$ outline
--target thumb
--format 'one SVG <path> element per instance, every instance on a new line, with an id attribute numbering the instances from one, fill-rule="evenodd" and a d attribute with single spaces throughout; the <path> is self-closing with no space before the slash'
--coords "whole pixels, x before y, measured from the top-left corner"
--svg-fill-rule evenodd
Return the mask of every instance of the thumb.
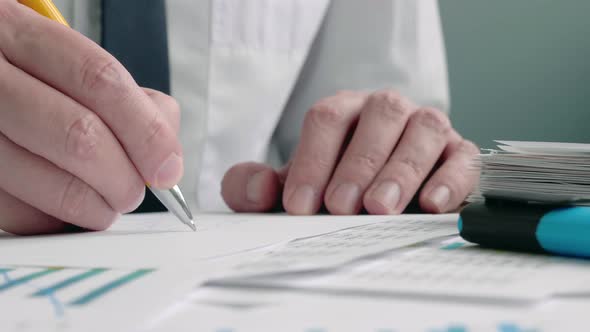
<path id="1" fill-rule="evenodd" d="M 227 205 L 233 210 L 237 212 L 266 212 L 275 208 L 280 200 L 280 195 L 283 187 L 279 175 L 274 169 L 267 165 L 256 163 L 243 163 L 235 166 L 227 171 L 222 182 L 222 196 Z"/>

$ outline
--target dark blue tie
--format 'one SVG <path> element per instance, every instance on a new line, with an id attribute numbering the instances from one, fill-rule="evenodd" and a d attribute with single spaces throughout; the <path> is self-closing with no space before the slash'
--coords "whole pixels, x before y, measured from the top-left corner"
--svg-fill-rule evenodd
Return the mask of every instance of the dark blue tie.
<path id="1" fill-rule="evenodd" d="M 122 63 L 132 75 L 139 85 L 161 91 L 165 93 L 170 93 L 170 81 L 168 51 L 165 0 L 102 0 L 102 46 Z M 145 212 L 164 211 L 165 209 L 153 195 L 148 190 L 145 201 L 136 212 Z"/>

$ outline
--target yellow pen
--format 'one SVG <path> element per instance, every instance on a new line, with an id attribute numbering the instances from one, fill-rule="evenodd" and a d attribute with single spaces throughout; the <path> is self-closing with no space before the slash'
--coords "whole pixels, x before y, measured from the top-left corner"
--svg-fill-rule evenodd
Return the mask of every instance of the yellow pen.
<path id="1" fill-rule="evenodd" d="M 60 23 L 69 27 L 69 24 L 51 0 L 19 0 L 20 3 L 34 10 L 38 13 L 44 16 Z"/>
<path id="2" fill-rule="evenodd" d="M 175 215 L 182 222 L 195 231 L 196 229 L 192 214 L 178 186 L 176 186 L 169 190 L 165 191 L 155 189 L 148 185 L 148 187 L 167 209 Z M 69 27 L 69 24 L 51 0 L 19 0 L 20 3 L 34 10 L 38 13 L 46 17 Z"/>

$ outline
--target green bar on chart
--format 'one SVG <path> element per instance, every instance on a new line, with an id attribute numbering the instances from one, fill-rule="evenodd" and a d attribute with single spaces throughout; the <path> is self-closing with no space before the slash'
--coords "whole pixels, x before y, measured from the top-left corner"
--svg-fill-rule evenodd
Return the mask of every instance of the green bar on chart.
<path id="1" fill-rule="evenodd" d="M 123 276 L 104 285 L 98 288 L 93 290 L 87 294 L 80 297 L 70 302 L 69 305 L 76 306 L 81 306 L 86 305 L 95 300 L 124 285 L 133 281 L 141 277 L 154 271 L 153 269 L 141 269 L 128 274 Z"/>
<path id="2" fill-rule="evenodd" d="M 48 268 L 38 272 L 32 273 L 16 279 L 10 280 L 0 285 L 0 292 L 4 291 L 9 289 L 29 282 L 36 279 L 40 278 L 49 274 L 63 270 L 63 268 Z"/>
<path id="3" fill-rule="evenodd" d="M 33 294 L 31 295 L 34 297 L 40 297 L 49 295 L 54 293 L 69 286 L 70 286 L 107 271 L 107 269 L 101 268 L 96 268 L 81 273 L 62 281 L 50 286 L 41 289 Z"/>

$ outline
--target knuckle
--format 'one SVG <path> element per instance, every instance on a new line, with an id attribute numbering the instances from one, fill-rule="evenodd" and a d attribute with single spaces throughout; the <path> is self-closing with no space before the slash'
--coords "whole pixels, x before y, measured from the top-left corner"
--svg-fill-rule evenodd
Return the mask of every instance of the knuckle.
<path id="1" fill-rule="evenodd" d="M 400 174 L 405 174 L 410 173 L 411 176 L 415 178 L 421 178 L 425 176 L 425 169 L 417 162 L 409 157 L 408 157 L 393 161 L 395 167 L 401 169 Z"/>
<path id="2" fill-rule="evenodd" d="M 325 181 L 325 174 L 330 174 L 333 170 L 333 164 L 327 157 L 319 157 L 312 155 L 306 156 L 298 156 L 295 161 L 288 175 L 288 180 L 285 182 L 299 184 L 309 184 L 313 186 L 316 186 Z"/>
<path id="3" fill-rule="evenodd" d="M 101 140 L 100 119 L 92 114 L 87 114 L 78 118 L 68 127 L 66 135 L 66 143 L 65 150 L 67 155 L 76 160 L 85 161 L 95 159 L 97 152 L 97 148 Z"/>
<path id="4" fill-rule="evenodd" d="M 58 212 L 61 219 L 65 221 L 77 221 L 83 216 L 87 197 L 91 189 L 89 185 L 71 174 L 71 178 L 64 187 Z"/>
<path id="5" fill-rule="evenodd" d="M 399 122 L 409 117 L 412 112 L 412 108 L 405 98 L 398 93 L 392 90 L 383 90 L 373 93 L 369 98 L 367 111 L 374 113 L 381 119 L 388 122 Z"/>
<path id="6" fill-rule="evenodd" d="M 346 117 L 343 111 L 339 108 L 335 102 L 327 100 L 324 100 L 317 103 L 311 107 L 306 116 L 306 120 L 310 122 L 313 125 L 321 128 L 324 127 L 330 127 L 342 125 L 346 121 Z"/>
<path id="7" fill-rule="evenodd" d="M 299 159 L 298 165 L 300 165 L 299 170 L 306 170 L 304 177 L 317 178 L 319 174 L 323 174 L 327 172 L 332 170 L 333 165 L 331 161 L 325 156 L 321 156 L 317 154 L 316 155 L 306 156 Z"/>
<path id="8" fill-rule="evenodd" d="M 165 93 L 155 90 L 146 90 L 148 95 L 154 102 L 158 106 L 166 110 L 170 110 L 174 112 L 180 112 L 180 106 L 177 100 L 173 97 Z"/>
<path id="9" fill-rule="evenodd" d="M 86 90 L 95 93 L 103 93 L 111 98 L 119 99 L 123 99 L 130 95 L 130 91 L 125 83 L 125 72 L 121 65 L 113 58 L 101 55 L 97 56 L 93 54 L 87 57 L 83 62 L 81 69 L 82 87 Z"/>
<path id="10" fill-rule="evenodd" d="M 149 147 L 160 142 L 165 141 L 163 136 L 166 136 L 166 131 L 168 127 L 168 124 L 160 112 L 155 112 L 155 114 L 149 125 L 146 133 L 147 135 L 144 142 L 142 146 Z"/>
<path id="11" fill-rule="evenodd" d="M 176 99 L 170 96 L 166 95 L 165 96 L 167 108 L 176 114 L 180 114 L 181 113 L 181 109 L 180 105 Z"/>
<path id="12" fill-rule="evenodd" d="M 181 109 L 180 105 L 176 99 L 166 94 L 162 93 L 158 91 L 153 91 L 153 93 L 148 94 L 154 103 L 159 109 L 159 111 L 165 114 L 165 118 L 169 123 L 173 127 L 177 127 L 179 124 L 181 116 Z"/>
<path id="13" fill-rule="evenodd" d="M 181 114 L 181 108 L 177 100 L 174 98 L 166 95 L 165 97 L 167 110 L 171 113 L 176 121 L 180 120 Z"/>
<path id="14" fill-rule="evenodd" d="M 368 150 L 361 153 L 355 153 L 350 156 L 350 160 L 352 163 L 353 169 L 356 169 L 355 173 L 362 173 L 375 174 L 381 170 L 385 161 L 389 156 L 379 151 L 374 151 Z"/>
<path id="15" fill-rule="evenodd" d="M 443 112 L 433 109 L 428 108 L 424 108 L 417 111 L 413 116 L 413 120 L 419 124 L 434 131 L 439 134 L 444 135 L 448 134 L 452 129 L 450 122 L 447 116 Z"/>

